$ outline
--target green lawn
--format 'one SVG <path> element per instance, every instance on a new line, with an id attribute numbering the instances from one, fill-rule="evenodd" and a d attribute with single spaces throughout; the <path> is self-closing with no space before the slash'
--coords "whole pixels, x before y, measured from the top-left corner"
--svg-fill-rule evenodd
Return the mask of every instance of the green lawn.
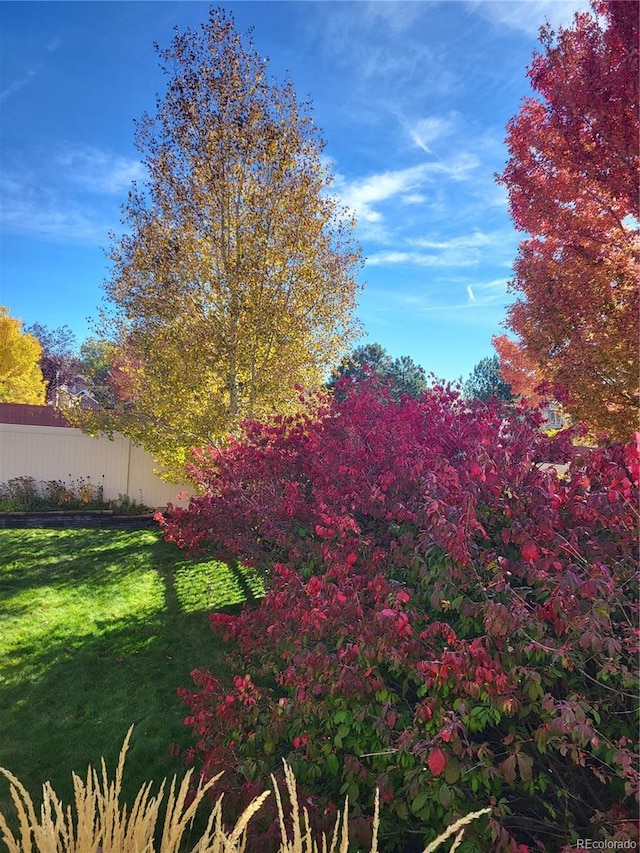
<path id="1" fill-rule="evenodd" d="M 261 580 L 247 569 L 214 561 L 188 559 L 182 551 L 162 540 L 158 531 L 58 530 L 0 530 L 0 764 L 16 774 L 35 797 L 46 779 L 66 803 L 72 798 L 71 770 L 85 774 L 89 762 L 97 766 L 102 755 L 112 771 L 128 727 L 136 724 L 125 768 L 124 799 L 130 799 L 144 781 L 184 772 L 182 764 L 167 753 L 171 742 L 189 744 L 189 733 L 182 723 L 186 710 L 176 693 L 177 686 L 193 687 L 189 674 L 194 667 L 205 667 L 215 674 L 228 675 L 223 658 L 224 650 L 208 628 L 208 612 L 263 594 Z M 10 814 L 7 783 L 0 780 L 0 812 Z"/>

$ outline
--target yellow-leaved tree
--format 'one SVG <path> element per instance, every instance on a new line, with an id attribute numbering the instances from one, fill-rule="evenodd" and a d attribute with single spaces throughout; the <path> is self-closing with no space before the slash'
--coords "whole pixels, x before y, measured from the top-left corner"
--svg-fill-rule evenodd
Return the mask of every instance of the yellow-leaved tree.
<path id="1" fill-rule="evenodd" d="M 40 366 L 41 345 L 33 335 L 23 332 L 22 323 L 19 319 L 11 317 L 7 308 L 0 305 L 0 402 L 39 405 L 45 404 L 46 387 Z"/>
<path id="2" fill-rule="evenodd" d="M 321 156 L 324 143 L 311 117 L 309 104 L 299 104 L 290 81 L 279 84 L 267 76 L 267 62 L 257 54 L 250 39 L 237 34 L 231 14 L 213 9 L 201 28 L 175 34 L 170 48 L 158 51 L 169 84 L 154 116 L 145 115 L 137 125 L 136 143 L 150 176 L 142 189 L 134 187 L 123 210 L 127 233 L 112 242 L 113 273 L 106 285 L 107 309 L 102 317 L 101 336 L 118 342 L 110 373 L 118 396 L 112 409 L 84 416 L 86 429 L 114 428 L 138 441 L 174 474 L 179 472 L 193 446 L 219 442 L 246 417 L 265 418 L 294 410 L 299 404 L 299 387 L 316 388 L 358 332 L 354 316 L 361 249 L 352 238 L 354 221 L 331 192 L 332 176 Z"/>

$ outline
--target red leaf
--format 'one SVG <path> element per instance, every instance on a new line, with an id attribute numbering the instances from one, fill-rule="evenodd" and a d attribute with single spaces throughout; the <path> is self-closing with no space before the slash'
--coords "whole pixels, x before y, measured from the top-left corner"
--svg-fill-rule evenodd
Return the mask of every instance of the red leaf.
<path id="1" fill-rule="evenodd" d="M 523 559 L 529 561 L 536 561 L 539 557 L 539 550 L 537 546 L 533 541 L 529 541 L 524 544 L 521 549 L 521 554 Z"/>
<path id="2" fill-rule="evenodd" d="M 439 748 L 435 748 L 430 754 L 428 760 L 428 765 L 429 769 L 433 775 L 438 776 L 444 771 L 447 762 L 444 753 Z"/>

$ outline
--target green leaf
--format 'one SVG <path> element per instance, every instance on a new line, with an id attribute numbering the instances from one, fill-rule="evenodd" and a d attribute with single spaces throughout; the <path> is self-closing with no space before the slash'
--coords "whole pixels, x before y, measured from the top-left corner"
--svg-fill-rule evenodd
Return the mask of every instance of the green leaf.
<path id="1" fill-rule="evenodd" d="M 394 808 L 396 813 L 399 818 L 403 821 L 407 820 L 409 813 L 408 809 L 405 803 L 399 800 L 394 803 Z"/>
<path id="2" fill-rule="evenodd" d="M 339 761 L 335 753 L 330 753 L 325 760 L 325 764 L 328 771 L 331 775 L 337 775 L 339 768 Z"/>
<path id="3" fill-rule="evenodd" d="M 453 793 L 451 789 L 448 785 L 441 785 L 440 789 L 438 793 L 438 799 L 440 803 L 443 807 L 448 809 L 451 805 L 454 799 Z"/>
<path id="4" fill-rule="evenodd" d="M 349 784 L 347 791 L 347 794 L 351 803 L 357 803 L 360 796 L 360 792 L 359 785 L 354 781 Z"/>
<path id="5" fill-rule="evenodd" d="M 414 814 L 418 814 L 427 802 L 429 798 L 429 791 L 425 790 L 421 790 L 416 796 L 411 803 L 411 810 Z"/>
<path id="6" fill-rule="evenodd" d="M 452 784 L 458 781 L 460 774 L 460 766 L 458 761 L 454 757 L 448 761 L 444 771 L 444 777 L 447 783 Z"/>

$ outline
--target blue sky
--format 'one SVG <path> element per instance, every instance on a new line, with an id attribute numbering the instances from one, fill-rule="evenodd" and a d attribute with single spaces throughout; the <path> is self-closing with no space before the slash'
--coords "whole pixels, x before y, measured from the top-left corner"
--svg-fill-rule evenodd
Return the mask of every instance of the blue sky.
<path id="1" fill-rule="evenodd" d="M 241 33 L 252 27 L 257 52 L 270 59 L 270 72 L 280 80 L 288 71 L 300 98 L 309 97 L 333 164 L 336 192 L 359 216 L 357 235 L 366 258 L 359 312 L 366 334 L 361 343 L 380 342 L 392 356 L 409 355 L 428 371 L 446 379 L 466 378 L 479 359 L 492 354 L 491 337 L 499 331 L 510 296 L 506 290 L 519 240 L 507 212 L 506 193 L 493 179 L 506 162 L 505 126 L 529 90 L 525 75 L 541 23 L 569 24 L 576 10 L 588 8 L 587 0 L 437 0 L 377 2 L 273 2 L 217 3 L 232 12 Z M 120 231 L 120 209 L 132 180 L 145 178 L 133 143 L 134 119 L 153 108 L 165 85 L 152 44 L 169 45 L 175 25 L 181 30 L 206 20 L 209 3 L 168 2 L 3 2 L 0 6 L 0 302 L 26 323 L 70 326 L 81 341 L 91 332 L 90 318 L 96 317 L 109 268 L 105 255 L 109 231 Z"/>

